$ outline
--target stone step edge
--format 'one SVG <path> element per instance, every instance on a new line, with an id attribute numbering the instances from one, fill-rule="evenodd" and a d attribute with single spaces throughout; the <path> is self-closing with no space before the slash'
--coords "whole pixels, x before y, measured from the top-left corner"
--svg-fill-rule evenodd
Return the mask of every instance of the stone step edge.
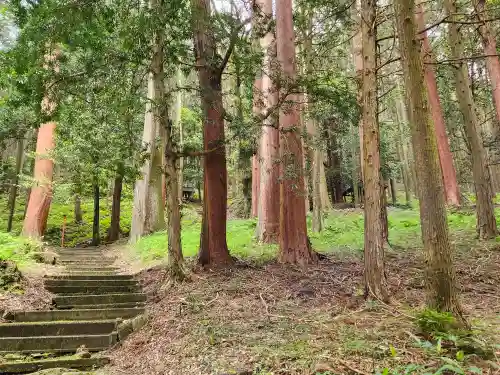
<path id="1" fill-rule="evenodd" d="M 20 374 L 34 372 L 41 370 L 53 368 L 82 369 L 90 369 L 102 367 L 110 363 L 110 359 L 107 357 L 95 357 L 91 358 L 73 358 L 69 359 L 65 358 L 57 358 L 44 360 L 20 362 L 10 362 L 0 363 L 0 374 L 10 375 L 15 374 Z"/>

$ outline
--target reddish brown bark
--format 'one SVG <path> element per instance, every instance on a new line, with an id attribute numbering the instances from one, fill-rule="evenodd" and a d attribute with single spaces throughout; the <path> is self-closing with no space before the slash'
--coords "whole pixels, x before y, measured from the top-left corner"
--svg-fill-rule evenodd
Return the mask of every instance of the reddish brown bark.
<path id="1" fill-rule="evenodd" d="M 307 236 L 306 217 L 304 197 L 303 148 L 300 136 L 300 118 L 296 98 L 293 94 L 290 98 L 290 105 L 280 109 L 280 117 L 279 121 L 281 134 L 280 147 L 281 164 L 280 209 L 279 260 L 285 263 L 304 264 L 316 262 L 317 258 L 316 254 L 311 251 L 310 244 Z M 295 37 L 293 28 L 292 7 L 291 0 L 277 0 L 276 9 L 277 57 L 282 69 L 282 73 L 287 82 L 293 82 L 296 76 L 295 55 Z"/>
<path id="2" fill-rule="evenodd" d="M 201 89 L 201 98 L 204 115 L 203 135 L 205 155 L 203 159 L 204 171 L 204 209 L 201 238 L 200 243 L 199 260 L 202 265 L 222 265 L 232 263 L 232 259 L 229 253 L 226 240 L 227 202 L 227 178 L 223 108 L 221 84 L 221 67 L 213 65 L 218 61 L 216 43 L 210 25 L 210 0 L 192 0 L 194 40 L 199 81 Z"/>
<path id="3" fill-rule="evenodd" d="M 38 131 L 34 172 L 34 177 L 35 185 L 32 187 L 27 208 L 26 215 L 23 226 L 22 234 L 29 237 L 40 238 L 45 232 L 52 196 L 53 162 L 50 155 L 54 148 L 54 133 L 56 125 L 54 121 L 41 125 Z"/>
<path id="4" fill-rule="evenodd" d="M 495 35 L 488 24 L 485 20 L 487 17 L 485 11 L 485 0 L 475 0 L 476 15 L 479 20 L 482 21 L 478 29 L 481 37 L 484 51 L 486 66 L 490 81 L 497 117 L 498 122 L 500 122 L 500 60 L 498 56 Z M 495 136 L 500 136 L 500 129 L 497 127 Z"/>
<path id="5" fill-rule="evenodd" d="M 449 146 L 444 117 L 440 101 L 434 67 L 431 63 L 433 59 L 431 47 L 426 32 L 420 34 L 422 46 L 421 51 L 425 65 L 424 66 L 424 78 L 427 89 L 431 113 L 436 133 L 439 158 L 443 181 L 446 200 L 447 204 L 456 206 L 460 205 L 460 195 L 452 154 Z M 423 5 L 419 4 L 416 7 L 416 19 L 417 27 L 421 30 L 425 29 L 425 21 Z"/>
<path id="6" fill-rule="evenodd" d="M 279 225 L 279 198 L 280 194 L 279 175 L 279 165 L 277 162 L 279 158 L 279 133 L 276 127 L 277 120 L 275 116 L 270 116 L 264 122 L 261 135 L 259 142 L 260 171 L 257 183 L 259 184 L 258 193 L 258 221 L 256 235 L 259 241 L 266 243 L 274 243 L 278 241 Z M 260 80 L 256 85 L 260 85 L 261 91 L 263 109 L 266 110 L 276 104 L 277 100 L 277 94 L 272 77 L 273 74 L 272 67 L 273 60 L 275 60 L 276 50 L 273 33 L 270 31 L 260 38 L 260 47 L 264 53 L 263 67 Z M 258 18 L 268 22 L 272 20 L 272 0 L 258 0 L 254 11 L 258 11 L 260 14 Z"/>

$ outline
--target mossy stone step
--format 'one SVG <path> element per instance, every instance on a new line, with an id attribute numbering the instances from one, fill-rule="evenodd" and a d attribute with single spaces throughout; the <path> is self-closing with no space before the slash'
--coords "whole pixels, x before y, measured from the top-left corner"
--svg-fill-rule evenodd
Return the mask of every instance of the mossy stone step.
<path id="1" fill-rule="evenodd" d="M 111 334 L 97 335 L 45 336 L 23 337 L 0 337 L 0 353 L 8 353 L 19 352 L 24 353 L 37 352 L 47 352 L 68 353 L 75 352 L 80 346 L 84 345 L 88 351 L 100 351 L 108 348 L 116 343 L 118 337 L 116 332 Z"/>
<path id="2" fill-rule="evenodd" d="M 141 307 L 145 307 L 145 303 L 143 302 L 127 302 L 123 303 L 100 304 L 82 305 L 71 305 L 63 306 L 65 305 L 59 306 L 58 304 L 57 309 L 61 310 L 64 309 L 99 309 L 122 308 L 128 308 Z"/>
<path id="3" fill-rule="evenodd" d="M 53 298 L 53 302 L 58 309 L 63 306 L 67 308 L 69 307 L 83 305 L 101 305 L 105 304 L 128 303 L 144 302 L 148 299 L 144 293 L 122 293 L 120 294 L 114 294 L 92 295 L 78 295 L 60 296 L 56 296 Z"/>
<path id="4" fill-rule="evenodd" d="M 21 337 L 44 336 L 52 336 L 61 335 L 65 336 L 70 335 L 92 335 L 109 334 L 117 329 L 117 320 L 104 320 L 102 321 L 87 321 L 65 322 L 60 322 L 56 321 L 52 322 L 38 322 L 14 323 L 0 324 L 0 337 Z"/>
<path id="5" fill-rule="evenodd" d="M 71 286 L 56 286 L 48 285 L 44 288 L 55 294 L 97 294 L 120 293 L 133 293 L 139 291 L 139 285 L 93 285 Z"/>
<path id="6" fill-rule="evenodd" d="M 114 280 L 121 280 L 125 281 L 130 280 L 135 280 L 133 275 L 129 275 L 105 274 L 104 275 L 98 274 L 87 274 L 83 273 L 81 274 L 73 274 L 51 275 L 45 276 L 45 279 L 56 280 Z"/>
<path id="7" fill-rule="evenodd" d="M 134 317 L 145 312 L 144 308 L 139 307 L 137 308 L 125 308 L 103 309 L 86 309 L 64 310 L 32 311 L 9 312 L 5 315 L 5 319 L 9 321 L 24 322 L 57 321 L 107 320 L 119 318 L 126 319 Z"/>
<path id="8" fill-rule="evenodd" d="M 8 375 L 29 373 L 41 370 L 48 369 L 61 368 L 79 370 L 90 370 L 102 367 L 110 363 L 109 358 L 105 357 L 81 358 L 70 358 L 63 357 L 59 358 L 52 358 L 44 360 L 30 361 L 12 362 L 0 363 L 0 374 Z"/>
<path id="9" fill-rule="evenodd" d="M 89 287 L 92 286 L 137 286 L 138 285 L 136 280 L 126 280 L 120 279 L 116 280 L 110 279 L 83 279 L 78 280 L 66 279 L 44 279 L 44 286 L 70 286 L 74 287 L 87 286 Z"/>

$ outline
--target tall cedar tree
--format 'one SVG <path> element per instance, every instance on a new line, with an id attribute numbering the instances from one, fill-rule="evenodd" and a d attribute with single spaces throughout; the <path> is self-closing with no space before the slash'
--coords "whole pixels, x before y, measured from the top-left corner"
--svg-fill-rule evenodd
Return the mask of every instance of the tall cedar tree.
<path id="1" fill-rule="evenodd" d="M 382 210 L 386 211 L 382 205 L 386 201 L 381 199 L 383 194 L 380 155 L 380 136 L 378 118 L 377 93 L 376 58 L 376 0 L 366 0 L 361 3 L 361 18 L 363 65 L 362 91 L 363 161 L 363 169 L 365 196 L 365 206 L 364 210 L 365 220 L 364 232 L 365 236 L 364 247 L 365 271 L 365 281 L 366 293 L 384 301 L 389 302 L 389 297 L 384 269 L 384 248 L 385 242 Z"/>
<path id="2" fill-rule="evenodd" d="M 496 221 L 494 213 L 493 198 L 489 169 L 486 162 L 486 153 L 479 132 L 480 126 L 476 108 L 471 88 L 471 84 L 466 60 L 463 59 L 463 43 L 464 39 L 460 31 L 458 23 L 453 23 L 453 21 L 459 21 L 457 12 L 457 8 L 454 0 L 445 0 L 444 5 L 450 21 L 448 25 L 448 34 L 451 56 L 454 61 L 455 84 L 456 92 L 459 105 L 464 121 L 466 134 L 471 148 L 472 170 L 476 194 L 477 228 L 477 232 L 480 239 L 487 239 L 494 238 L 497 234 Z"/>
<path id="3" fill-rule="evenodd" d="M 497 122 L 496 136 L 500 137 L 500 111 L 500 59 L 497 52 L 496 38 L 495 34 L 490 25 L 486 20 L 488 14 L 485 8 L 485 0 L 474 0 L 474 4 L 477 18 L 480 22 L 478 30 L 482 41 L 486 64 L 496 111 Z"/>
<path id="4" fill-rule="evenodd" d="M 422 39 L 422 52 L 425 65 L 424 64 L 425 83 L 427 88 L 430 108 L 436 132 L 438 151 L 441 168 L 446 200 L 448 205 L 456 206 L 460 206 L 460 196 L 456 173 L 446 131 L 444 116 L 439 96 L 438 89 L 433 63 L 433 59 L 431 47 L 427 36 L 427 32 L 423 31 L 420 35 Z M 422 4 L 417 4 L 416 16 L 417 25 L 420 30 L 425 30 L 425 18 L 424 9 Z"/>
<path id="5" fill-rule="evenodd" d="M 257 239 L 261 242 L 268 243 L 274 243 L 278 242 L 279 226 L 279 215 L 280 211 L 279 204 L 280 189 L 279 180 L 279 135 L 276 116 L 270 116 L 264 121 L 259 142 L 260 169 L 258 207 Z M 265 111 L 274 106 L 277 100 L 277 93 L 274 83 L 275 79 L 273 70 L 276 57 L 276 47 L 273 30 L 269 28 L 269 24 L 272 20 L 272 0 L 260 0 L 255 2 L 254 15 L 254 24 L 264 25 L 266 29 L 259 39 L 260 47 L 264 55 L 262 70 L 259 70 L 261 91 L 258 95 L 262 97 L 262 106 Z"/>
<path id="6" fill-rule="evenodd" d="M 200 240 L 199 261 L 201 265 L 226 265 L 232 263 L 232 259 L 229 253 L 226 240 L 227 202 L 227 175 L 225 149 L 225 143 L 221 79 L 224 66 L 220 66 L 214 34 L 211 30 L 210 9 L 210 0 L 191 0 L 193 18 L 192 23 L 195 49 L 204 118 L 203 131 L 204 150 L 205 154 L 203 159 L 204 173 L 204 183 L 203 206 L 202 228 Z"/>
<path id="7" fill-rule="evenodd" d="M 280 148 L 281 164 L 280 209 L 279 258 L 281 262 L 305 265 L 317 261 L 317 255 L 311 249 L 307 233 L 305 205 L 305 192 L 303 166 L 303 147 L 300 135 L 300 120 L 297 96 L 293 94 L 288 96 L 288 103 L 280 108 L 279 122 L 280 126 Z M 294 85 L 296 76 L 295 47 L 295 36 L 293 27 L 292 4 L 291 0 L 276 0 L 276 28 L 277 58 L 282 70 L 283 85 Z"/>
<path id="8" fill-rule="evenodd" d="M 51 121 L 41 125 L 38 131 L 36 147 L 36 155 L 34 169 L 34 180 L 35 184 L 31 189 L 25 215 L 22 232 L 23 236 L 38 238 L 43 236 L 46 228 L 52 197 L 52 182 L 54 170 L 54 165 L 51 154 L 55 146 L 55 133 L 56 123 Z M 42 103 L 42 113 L 49 118 L 54 112 L 57 105 L 54 98 L 55 84 L 48 84 Z M 57 60 L 60 55 L 60 50 L 56 47 L 52 46 L 51 50 L 45 56 L 45 69 L 50 70 L 56 73 L 59 71 Z"/>
<path id="9" fill-rule="evenodd" d="M 411 128 L 411 135 L 416 163 L 416 171 L 418 180 L 423 188 L 417 189 L 420 205 L 421 228 L 424 247 L 426 270 L 427 304 L 432 308 L 442 311 L 450 312 L 462 319 L 462 312 L 458 299 L 455 275 L 452 259 L 452 250 L 449 239 L 443 188 L 438 158 L 436 138 L 429 108 L 427 95 L 424 84 L 424 65 L 420 50 L 421 46 L 417 36 L 417 30 L 414 17 L 415 7 L 415 0 L 395 0 L 395 9 L 406 91 L 408 99 Z"/>

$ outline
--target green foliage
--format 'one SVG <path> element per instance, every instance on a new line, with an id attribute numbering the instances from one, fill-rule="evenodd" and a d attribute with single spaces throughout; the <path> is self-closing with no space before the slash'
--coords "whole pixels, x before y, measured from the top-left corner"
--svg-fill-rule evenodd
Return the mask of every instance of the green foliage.
<path id="1" fill-rule="evenodd" d="M 14 262 L 20 266 L 22 266 L 34 263 L 33 254 L 41 251 L 43 245 L 41 242 L 31 239 L 11 235 L 11 234 L 0 232 L 0 260 L 8 260 Z"/>
<path id="2" fill-rule="evenodd" d="M 430 336 L 431 337 L 439 337 L 439 336 L 453 331 L 457 329 L 458 325 L 456 318 L 451 313 L 447 312 L 440 312 L 430 309 L 425 309 L 418 314 L 417 319 L 417 323 L 422 333 Z"/>

